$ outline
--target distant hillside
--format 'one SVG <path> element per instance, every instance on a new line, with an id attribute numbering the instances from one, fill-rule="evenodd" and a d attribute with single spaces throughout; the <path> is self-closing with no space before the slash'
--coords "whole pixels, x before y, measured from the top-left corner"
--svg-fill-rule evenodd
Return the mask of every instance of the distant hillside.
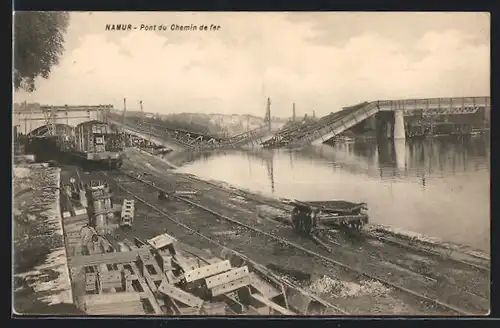
<path id="1" fill-rule="evenodd" d="M 239 134 L 259 127 L 265 124 L 263 117 L 259 117 L 252 115 L 246 115 L 234 114 L 230 115 L 224 114 L 176 113 L 167 115 L 144 112 L 145 119 L 149 120 L 153 123 L 161 123 L 156 120 L 165 121 L 165 125 L 174 128 L 220 136 L 230 136 Z M 136 110 L 126 111 L 126 118 L 137 118 L 141 117 L 141 111 Z M 123 111 L 115 109 L 111 113 L 117 116 L 113 117 L 118 120 L 122 115 Z M 273 117 L 273 122 L 279 122 L 286 123 L 290 118 L 281 118 Z M 37 103 L 28 103 L 26 108 L 37 107 L 41 105 Z M 14 103 L 14 110 L 24 107 L 24 104 Z"/>
<path id="2" fill-rule="evenodd" d="M 180 129 L 220 136 L 225 135 L 229 136 L 236 135 L 261 126 L 264 125 L 264 118 L 248 115 L 232 114 L 234 115 L 217 114 L 182 113 L 163 115 L 150 113 L 144 113 L 146 119 L 147 118 L 156 120 L 160 119 L 163 121 L 168 122 L 167 124 Z M 140 117 L 141 112 L 137 111 L 127 111 L 126 116 L 129 117 Z M 272 118 L 277 120 L 285 122 L 289 119 Z M 115 111 L 115 114 L 121 115 L 122 111 Z"/>
<path id="3" fill-rule="evenodd" d="M 306 116 L 300 120 L 293 121 L 291 120 L 287 121 L 282 128 L 283 130 L 293 128 L 295 128 L 305 124 L 307 125 L 315 123 L 319 120 L 315 118 L 310 118 Z"/>

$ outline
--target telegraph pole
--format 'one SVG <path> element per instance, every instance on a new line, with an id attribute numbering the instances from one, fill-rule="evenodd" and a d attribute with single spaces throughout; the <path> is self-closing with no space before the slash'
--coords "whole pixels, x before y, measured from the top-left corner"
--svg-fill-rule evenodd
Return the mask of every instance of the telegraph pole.
<path id="1" fill-rule="evenodd" d="M 139 101 L 141 112 L 141 124 L 144 124 L 144 116 L 143 107 L 142 100 Z"/>
<path id="2" fill-rule="evenodd" d="M 143 104 L 142 100 L 139 101 L 140 105 L 142 119 L 142 123 L 144 126 L 144 117 Z M 149 141 L 149 146 L 151 146 L 152 130 L 152 125 L 149 124 L 149 136 L 148 143 Z"/>
<path id="3" fill-rule="evenodd" d="M 271 130 L 271 101 L 269 97 L 267 99 L 266 117 L 266 119 L 268 124 L 268 128 L 270 132 Z"/>
<path id="4" fill-rule="evenodd" d="M 127 146 L 125 128 L 125 124 L 126 106 L 126 98 L 124 98 L 123 101 L 123 105 L 122 122 L 122 126 L 123 142 L 125 148 Z"/>
<path id="5" fill-rule="evenodd" d="M 124 98 L 123 101 L 124 105 L 123 105 L 122 122 L 122 126 L 123 132 L 125 135 L 125 123 L 126 107 L 126 98 Z"/>

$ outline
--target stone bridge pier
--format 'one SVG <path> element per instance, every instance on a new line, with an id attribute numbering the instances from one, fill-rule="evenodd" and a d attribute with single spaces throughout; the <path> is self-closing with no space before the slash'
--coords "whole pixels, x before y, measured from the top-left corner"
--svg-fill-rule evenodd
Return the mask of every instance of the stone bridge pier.
<path id="1" fill-rule="evenodd" d="M 396 172 L 401 173 L 406 170 L 407 162 L 407 148 L 406 141 L 401 139 L 380 139 L 377 143 L 377 153 L 379 168 L 382 169 L 393 169 L 395 174 Z"/>
<path id="2" fill-rule="evenodd" d="M 404 141 L 406 137 L 404 114 L 402 110 L 395 110 L 393 111 L 384 111 L 378 112 L 375 116 L 375 123 L 376 129 L 377 139 L 383 139 L 402 140 Z"/>
<path id="3" fill-rule="evenodd" d="M 390 166 L 398 170 L 404 170 L 406 166 L 406 136 L 404 116 L 402 110 L 396 110 L 392 111 L 379 111 L 374 117 L 376 130 L 378 154 L 381 167 L 386 167 Z"/>

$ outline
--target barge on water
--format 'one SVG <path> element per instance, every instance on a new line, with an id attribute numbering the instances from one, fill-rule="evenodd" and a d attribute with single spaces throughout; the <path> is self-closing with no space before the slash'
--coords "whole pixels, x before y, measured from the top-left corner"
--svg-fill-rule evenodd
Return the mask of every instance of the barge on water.
<path id="1" fill-rule="evenodd" d="M 122 158 L 123 152 L 123 139 L 120 133 L 112 131 L 111 127 L 105 122 L 96 120 L 92 120 L 80 124 L 73 128 L 68 126 L 63 129 L 59 129 L 56 133 L 42 136 L 29 136 L 25 150 L 35 154 L 38 160 L 57 160 L 67 162 L 73 162 L 75 161 L 84 165 L 103 167 L 114 169 L 121 167 L 123 162 Z"/>

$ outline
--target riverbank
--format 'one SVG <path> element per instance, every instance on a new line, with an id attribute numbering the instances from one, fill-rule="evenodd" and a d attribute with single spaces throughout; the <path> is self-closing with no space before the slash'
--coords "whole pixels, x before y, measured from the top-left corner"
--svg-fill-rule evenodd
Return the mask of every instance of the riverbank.
<path id="1" fill-rule="evenodd" d="M 180 162 L 178 158 L 175 164 L 168 159 L 152 155 L 144 151 L 140 151 L 136 149 L 129 149 L 127 154 L 129 158 L 129 164 L 136 163 L 141 163 L 147 171 L 159 175 L 164 175 L 166 171 L 170 171 L 169 175 L 179 175 L 177 179 L 187 175 L 193 177 L 201 182 L 206 182 L 217 186 L 230 192 L 234 192 L 247 196 L 260 198 L 265 201 L 273 203 L 280 203 L 287 200 L 274 197 L 268 193 L 260 192 L 239 186 L 226 182 L 209 179 L 177 171 L 186 162 Z M 409 241 L 417 243 L 423 246 L 438 248 L 442 251 L 447 251 L 461 253 L 468 258 L 478 258 L 484 260 L 490 260 L 489 252 L 464 244 L 444 240 L 435 236 L 426 235 L 403 229 L 399 227 L 377 224 L 367 224 L 366 229 L 367 233 L 377 235 L 381 233 L 394 236 L 405 241 Z M 273 214 L 277 210 L 268 208 L 266 205 L 262 205 L 262 210 L 269 214 Z M 280 216 L 286 215 L 285 213 L 281 212 L 275 215 Z M 198 189 L 204 188 L 201 184 Z M 129 165 L 124 167 L 133 168 Z"/>
<path id="2" fill-rule="evenodd" d="M 428 315 L 449 313 L 447 309 L 430 307 L 394 286 L 380 295 L 371 288 L 362 287 L 367 283 L 355 270 L 367 273 L 371 280 L 381 279 L 429 297 L 428 302 L 438 299 L 454 306 L 470 310 L 470 313 L 484 313 L 488 307 L 487 303 L 489 279 L 487 272 L 489 265 L 485 260 L 478 262 L 479 268 L 431 252 L 415 248 L 420 242 L 404 244 L 405 238 L 395 238 L 399 243 L 388 243 L 384 240 L 372 238 L 355 238 L 349 233 L 334 232 L 328 235 L 329 244 L 325 248 L 311 240 L 300 237 L 281 218 L 289 218 L 291 207 L 276 211 L 281 207 L 286 207 L 280 200 L 266 197 L 214 181 L 206 182 L 190 174 L 183 174 L 170 169 L 169 165 L 161 159 L 130 149 L 130 160 L 124 161 L 123 172 L 117 172 L 110 177 L 127 190 L 121 197 L 137 196 L 140 202 L 136 203 L 136 219 L 132 230 L 118 230 L 119 238 L 149 238 L 165 231 L 200 249 L 211 248 L 194 235 L 184 232 L 173 222 L 179 222 L 227 247 L 243 254 L 263 265 L 286 267 L 306 273 L 309 277 L 302 287 L 312 291 L 330 279 L 338 280 L 341 286 L 356 286 L 356 290 L 371 292 L 352 295 L 341 288 L 325 292 L 314 292 L 319 296 L 352 314 L 424 314 Z M 347 273 L 338 267 L 312 259 L 294 247 L 285 249 L 264 234 L 278 236 L 308 250 L 350 266 Z M 157 187 L 167 192 L 185 196 L 188 200 L 182 201 L 175 197 L 165 202 L 158 201 Z M 256 234 L 236 224 L 233 220 L 264 232 Z M 377 297 L 380 307 L 373 309 L 373 297 Z M 143 201 L 153 205 L 154 211 L 142 205 Z M 137 182 L 134 177 L 140 177 L 144 183 Z M 167 219 L 160 212 L 166 213 L 171 219 Z M 469 261 L 474 265 L 477 261 Z"/>
<path id="3" fill-rule="evenodd" d="M 55 313 L 66 314 L 82 313 L 73 308 L 73 298 L 67 263 L 66 251 L 64 245 L 59 199 L 60 169 L 41 164 L 23 164 L 14 166 L 13 171 L 13 306 L 14 312 L 20 315 L 51 314 Z"/>

